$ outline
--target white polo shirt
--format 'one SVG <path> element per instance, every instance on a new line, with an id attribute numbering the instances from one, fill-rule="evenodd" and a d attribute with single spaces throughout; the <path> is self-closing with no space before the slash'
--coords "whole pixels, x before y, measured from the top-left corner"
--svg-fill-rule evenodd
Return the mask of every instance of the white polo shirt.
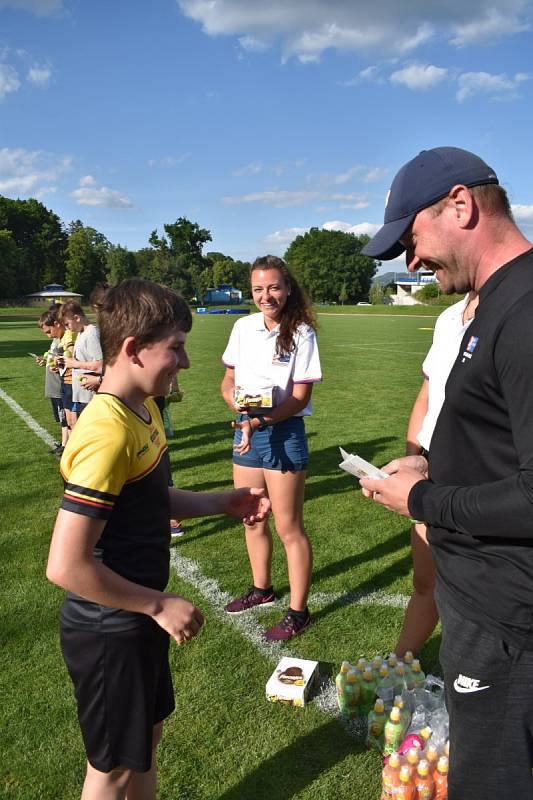
<path id="1" fill-rule="evenodd" d="M 445 388 L 448 377 L 458 354 L 460 345 L 464 334 L 472 320 L 463 323 L 463 313 L 468 303 L 468 294 L 464 299 L 444 310 L 436 320 L 432 345 L 422 365 L 422 372 L 429 382 L 428 387 L 428 409 L 417 438 L 421 446 L 429 450 L 432 435 L 445 398 Z"/>
<path id="2" fill-rule="evenodd" d="M 282 356 L 276 354 L 276 343 L 279 326 L 270 331 L 265 327 L 263 313 L 256 313 L 238 319 L 233 328 L 226 348 L 222 357 L 223 365 L 235 369 L 235 386 L 241 387 L 248 393 L 254 393 L 262 387 L 274 386 L 274 405 L 278 406 L 291 395 L 294 384 L 319 382 L 322 378 L 317 342 L 314 330 L 306 325 L 300 325 L 295 334 L 295 348 L 290 354 Z M 312 412 L 312 405 L 310 401 L 307 406 L 294 416 L 309 416 Z"/>

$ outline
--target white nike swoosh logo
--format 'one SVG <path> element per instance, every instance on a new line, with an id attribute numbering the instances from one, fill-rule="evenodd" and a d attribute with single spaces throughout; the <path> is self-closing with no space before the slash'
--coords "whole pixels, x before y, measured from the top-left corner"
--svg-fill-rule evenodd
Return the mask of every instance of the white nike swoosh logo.
<path id="1" fill-rule="evenodd" d="M 456 679 L 453 684 L 456 691 L 460 693 L 469 693 L 478 692 L 490 688 L 490 686 L 472 687 L 464 687 L 458 684 L 457 679 Z"/>

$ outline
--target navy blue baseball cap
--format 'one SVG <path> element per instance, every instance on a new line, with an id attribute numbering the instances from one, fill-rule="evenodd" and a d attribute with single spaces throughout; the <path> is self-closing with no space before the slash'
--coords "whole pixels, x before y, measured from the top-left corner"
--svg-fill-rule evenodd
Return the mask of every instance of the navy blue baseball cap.
<path id="1" fill-rule="evenodd" d="M 384 218 L 384 225 L 362 250 L 362 254 L 382 260 L 391 260 L 406 250 L 399 240 L 407 230 L 418 212 L 432 205 L 447 195 L 453 186 L 460 184 L 470 187 L 486 184 L 498 184 L 498 179 L 493 169 L 480 158 L 471 152 L 456 147 L 441 147 L 421 152 L 399 170 L 392 183 L 387 200 Z"/>

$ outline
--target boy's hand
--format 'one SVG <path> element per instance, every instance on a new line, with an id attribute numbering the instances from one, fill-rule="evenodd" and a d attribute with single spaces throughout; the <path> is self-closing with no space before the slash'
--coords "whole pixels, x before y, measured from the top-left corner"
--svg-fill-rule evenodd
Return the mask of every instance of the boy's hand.
<path id="1" fill-rule="evenodd" d="M 231 516 L 241 519 L 245 524 L 250 525 L 263 520 L 267 517 L 271 507 L 270 501 L 263 488 L 251 488 L 245 487 L 236 490 L 228 494 L 228 504 L 226 509 L 226 513 Z"/>
<path id="2" fill-rule="evenodd" d="M 153 615 L 153 619 L 166 631 L 174 638 L 178 645 L 183 644 L 191 639 L 198 633 L 202 626 L 204 621 L 203 615 L 197 607 L 192 603 L 181 596 L 165 593 L 162 602 L 162 607 L 160 611 Z"/>

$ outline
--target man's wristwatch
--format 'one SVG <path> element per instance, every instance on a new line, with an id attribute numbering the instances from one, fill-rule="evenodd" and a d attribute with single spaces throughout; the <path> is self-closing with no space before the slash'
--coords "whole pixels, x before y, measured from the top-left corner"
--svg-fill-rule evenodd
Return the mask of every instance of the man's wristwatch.
<path id="1" fill-rule="evenodd" d="M 262 431 L 263 431 L 268 427 L 268 423 L 263 415 L 257 415 L 257 419 L 258 419 L 260 423 L 257 429 L 257 430 Z"/>

